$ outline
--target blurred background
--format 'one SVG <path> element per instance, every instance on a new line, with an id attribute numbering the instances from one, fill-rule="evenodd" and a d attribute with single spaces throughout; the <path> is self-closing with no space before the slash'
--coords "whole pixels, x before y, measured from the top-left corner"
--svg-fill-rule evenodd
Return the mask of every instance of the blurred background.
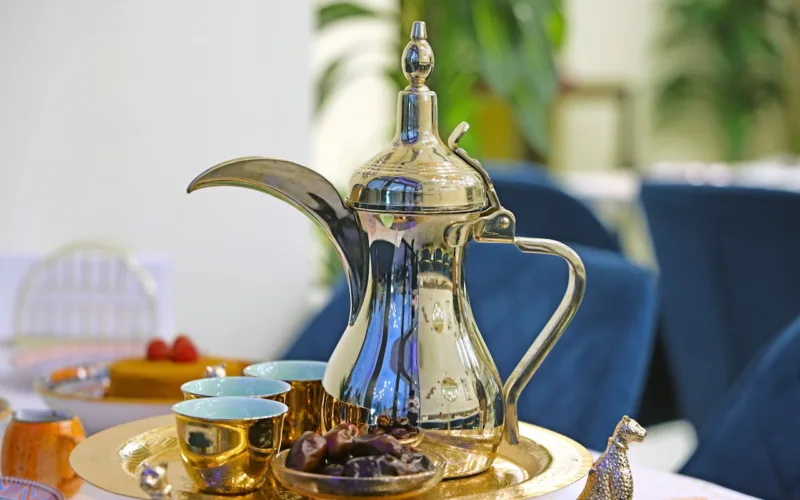
<path id="1" fill-rule="evenodd" d="M 251 192 L 214 190 L 186 196 L 186 184 L 204 169 L 231 158 L 257 155 L 282 158 L 310 166 L 344 190 L 351 172 L 392 139 L 397 91 L 405 85 L 398 63 L 412 20 L 426 20 L 437 63 L 429 84 L 439 95 L 440 134 L 445 138 L 461 120 L 472 126 L 463 146 L 497 175 L 500 200 L 516 214 L 524 235 L 556 238 L 592 251 L 598 249 L 647 274 L 654 285 L 648 317 L 636 319 L 628 337 L 607 342 L 639 346 L 629 411 L 670 431 L 642 458 L 657 467 L 678 470 L 697 444 L 696 433 L 760 354 L 800 312 L 795 235 L 800 224 L 800 20 L 797 0 L 375 0 L 355 2 L 252 0 L 223 1 L 90 0 L 4 0 L 0 8 L 0 338 L 15 346 L 53 337 L 54 325 L 35 326 L 36 313 L 19 309 L 33 305 L 40 273 L 58 275 L 58 258 L 84 248 L 97 260 L 97 246 L 108 249 L 113 265 L 130 273 L 148 308 L 146 334 L 167 337 L 186 331 L 205 352 L 270 360 L 298 351 L 296 340 L 327 303 L 342 272 L 334 253 L 307 219 L 286 203 Z M 599 315 L 586 334 L 618 329 Z M 77 327 L 64 329 L 64 338 L 82 337 Z M 598 301 L 598 311 L 614 309 Z"/>

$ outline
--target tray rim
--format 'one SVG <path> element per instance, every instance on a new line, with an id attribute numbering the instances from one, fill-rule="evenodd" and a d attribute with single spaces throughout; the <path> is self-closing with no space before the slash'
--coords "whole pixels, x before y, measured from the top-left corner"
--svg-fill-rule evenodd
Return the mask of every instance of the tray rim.
<path id="1" fill-rule="evenodd" d="M 100 381 L 104 379 L 108 379 L 107 375 L 103 375 L 102 370 L 110 366 L 111 362 L 97 362 L 85 364 L 72 365 L 57 369 L 46 375 L 35 378 L 33 384 L 35 392 L 44 398 L 51 398 L 60 400 L 81 401 L 96 403 L 121 404 L 156 405 L 172 405 L 182 400 L 178 398 L 133 398 L 104 396 L 96 397 L 80 393 L 65 393 L 57 392 L 56 387 L 62 384 L 83 380 L 91 380 Z M 53 376 L 58 373 L 75 370 L 75 375 L 53 382 Z M 86 372 L 86 376 L 80 377 L 82 369 Z M 54 389 L 48 386 L 55 385 Z"/>
<path id="2" fill-rule="evenodd" d="M 84 380 L 103 381 L 108 379 L 107 373 L 103 374 L 103 370 L 107 370 L 114 361 L 99 361 L 95 362 L 69 365 L 50 371 L 48 374 L 34 378 L 33 383 L 34 391 L 42 397 L 66 401 L 79 401 L 103 404 L 121 404 L 154 406 L 173 405 L 183 400 L 182 398 L 140 398 L 109 396 L 96 397 L 81 393 L 67 393 L 57 392 L 57 387 L 62 384 Z M 67 372 L 75 372 L 70 376 L 54 381 L 54 376 Z M 249 360 L 237 359 L 236 362 L 253 363 Z"/>
<path id="3" fill-rule="evenodd" d="M 170 414 L 143 419 L 119 425 L 102 431 L 89 437 L 75 448 L 70 456 L 70 464 L 74 471 L 88 483 L 108 492 L 129 497 L 145 499 L 150 498 L 138 487 L 138 481 L 121 467 L 116 454 L 123 444 L 135 436 L 145 433 L 175 426 L 174 416 Z M 520 422 L 520 434 L 543 448 L 553 455 L 551 449 L 530 435 L 544 436 L 546 441 L 557 440 L 574 451 L 580 460 L 573 475 L 548 483 L 547 490 L 532 490 L 528 481 L 499 490 L 494 490 L 495 497 L 506 500 L 531 498 L 558 491 L 577 482 L 588 474 L 593 462 L 593 456 L 587 449 L 575 441 L 557 432 L 524 422 Z M 484 492 L 454 498 L 459 499 L 468 499 L 481 498 Z M 540 477 L 553 467 L 552 463 L 536 477 Z M 186 498 L 191 498 L 193 494 L 185 492 Z"/>

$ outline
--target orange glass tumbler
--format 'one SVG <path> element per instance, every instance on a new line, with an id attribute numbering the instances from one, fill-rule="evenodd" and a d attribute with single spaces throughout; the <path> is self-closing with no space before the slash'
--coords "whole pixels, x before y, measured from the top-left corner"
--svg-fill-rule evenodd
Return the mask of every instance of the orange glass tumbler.
<path id="1" fill-rule="evenodd" d="M 3 476 L 17 477 L 31 480 L 57 488 L 67 497 L 74 495 L 83 484 L 83 480 L 75 474 L 69 463 L 70 454 L 76 445 L 85 439 L 84 429 L 79 419 L 68 412 L 45 410 L 19 410 L 14 413 L 4 435 L 0 463 Z"/>

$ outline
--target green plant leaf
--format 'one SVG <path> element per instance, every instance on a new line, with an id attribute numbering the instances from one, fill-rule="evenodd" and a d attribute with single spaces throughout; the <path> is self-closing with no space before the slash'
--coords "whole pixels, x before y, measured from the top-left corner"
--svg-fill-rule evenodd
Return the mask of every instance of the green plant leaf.
<path id="1" fill-rule="evenodd" d="M 704 106 L 715 119 L 721 140 L 721 148 L 727 160 L 737 160 L 746 155 L 753 129 L 764 108 L 784 100 L 783 70 L 786 63 L 784 34 L 791 33 L 796 28 L 798 8 L 795 0 L 780 2 L 773 0 L 670 0 L 666 25 L 670 27 L 662 39 L 661 50 L 679 57 L 679 65 L 672 69 L 672 74 L 659 85 L 656 116 L 660 121 L 676 118 L 690 109 L 697 111 L 698 106 Z"/>
<path id="2" fill-rule="evenodd" d="M 740 49 L 744 52 L 752 55 L 765 56 L 772 59 L 776 59 L 780 60 L 782 56 L 781 52 L 776 43 L 770 38 L 769 34 L 764 32 L 761 28 L 749 24 L 745 24 L 736 27 L 736 31 L 738 40 L 741 45 Z"/>
<path id="3" fill-rule="evenodd" d="M 515 59 L 516 52 L 511 43 L 509 30 L 505 29 L 499 11 L 501 6 L 489 0 L 475 0 L 472 6 L 472 18 L 482 72 L 482 76 L 499 96 L 508 98 L 517 81 L 519 64 Z"/>
<path id="4" fill-rule="evenodd" d="M 532 146 L 541 154 L 545 157 L 549 152 L 550 107 L 549 103 L 536 99 L 534 95 L 530 93 L 521 93 L 518 97 L 519 101 L 515 107 L 515 115 L 519 126 L 523 134 Z"/>
<path id="5" fill-rule="evenodd" d="M 383 17 L 383 14 L 379 11 L 374 10 L 357 3 L 349 2 L 335 2 L 321 6 L 317 14 L 317 29 L 322 30 L 338 22 L 357 19 L 373 19 Z"/>
<path id="6" fill-rule="evenodd" d="M 766 78 L 757 82 L 753 86 L 752 93 L 754 97 L 759 103 L 759 107 L 771 104 L 776 102 L 779 103 L 784 99 L 784 89 L 781 81 L 770 78 Z"/>
<path id="7" fill-rule="evenodd" d="M 343 58 L 337 58 L 328 63 L 321 73 L 317 80 L 316 89 L 315 113 L 318 114 L 323 110 L 331 95 L 339 78 L 344 62 Z"/>
<path id="8" fill-rule="evenodd" d="M 723 147 L 724 159 L 729 162 L 737 162 L 743 160 L 748 146 L 751 124 L 749 122 L 749 117 L 736 113 L 727 113 L 721 117 L 721 127 L 723 131 Z"/>
<path id="9" fill-rule="evenodd" d="M 800 36 L 800 6 L 796 2 L 792 5 L 790 0 L 789 4 L 782 9 L 775 5 L 770 5 L 768 12 L 771 16 L 775 20 L 784 27 L 791 36 L 796 37 Z"/>
<path id="10" fill-rule="evenodd" d="M 483 153 L 480 140 L 481 128 L 487 124 L 476 122 L 479 106 L 479 101 L 476 97 L 476 85 L 478 76 L 476 72 L 454 73 L 447 81 L 447 92 L 442 94 L 440 98 L 442 104 L 440 108 L 440 133 L 445 140 L 456 126 L 463 121 L 470 123 L 476 130 L 465 135 L 459 145 L 476 157 L 480 157 Z"/>
<path id="11" fill-rule="evenodd" d="M 541 7 L 541 3 L 535 0 L 527 0 L 527 3 L 537 5 L 537 7 L 533 7 L 535 14 L 529 19 L 520 22 L 521 34 L 519 53 L 523 86 L 521 91 L 533 90 L 540 101 L 547 102 L 553 99 L 558 89 L 558 75 L 555 64 L 554 55 L 555 50 L 550 40 L 544 23 L 550 11 Z"/>
<path id="12" fill-rule="evenodd" d="M 547 36 L 551 43 L 551 46 L 557 51 L 561 50 L 566 40 L 566 20 L 563 11 L 556 9 L 552 9 L 547 14 L 544 20 Z"/>
<path id="13" fill-rule="evenodd" d="M 669 78 L 662 82 L 656 100 L 656 123 L 657 127 L 663 127 L 679 118 L 684 111 L 691 108 L 696 109 L 701 106 L 710 104 L 714 102 L 714 85 L 712 79 L 705 75 L 692 72 L 682 73 Z"/>
<path id="14" fill-rule="evenodd" d="M 559 78 L 554 56 L 556 50 L 546 23 L 557 13 L 553 1 L 529 0 L 516 0 L 515 10 L 517 16 L 519 36 L 513 52 L 519 64 L 519 78 L 514 87 L 510 96 L 514 104 L 516 120 L 527 142 L 542 155 L 547 155 L 549 148 L 549 130 L 551 106 L 559 90 Z"/>
<path id="15" fill-rule="evenodd" d="M 677 103 L 677 100 L 692 100 L 696 99 L 705 100 L 709 100 L 714 92 L 714 82 L 709 76 L 702 74 L 691 72 L 686 72 L 667 79 L 663 82 L 659 94 L 659 99 L 663 100 L 665 105 Z"/>
<path id="16" fill-rule="evenodd" d="M 796 37 L 800 37 L 800 10 L 796 8 L 791 8 L 786 14 L 784 18 L 789 33 Z"/>

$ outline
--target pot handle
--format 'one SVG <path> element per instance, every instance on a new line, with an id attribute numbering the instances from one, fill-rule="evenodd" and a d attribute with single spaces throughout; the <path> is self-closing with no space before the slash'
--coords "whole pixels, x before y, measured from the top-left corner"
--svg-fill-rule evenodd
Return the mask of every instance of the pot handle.
<path id="1" fill-rule="evenodd" d="M 485 183 L 488 204 L 478 220 L 473 223 L 455 223 L 448 228 L 446 235 L 448 243 L 454 246 L 464 245 L 472 236 L 476 241 L 491 243 L 512 243 L 524 253 L 532 253 L 556 255 L 564 259 L 569 266 L 569 279 L 566 292 L 557 309 L 514 370 L 503 387 L 506 415 L 506 436 L 509 443 L 513 445 L 518 444 L 519 434 L 517 403 L 520 394 L 563 333 L 575 314 L 583 298 L 585 290 L 586 272 L 582 261 L 575 251 L 565 244 L 554 240 L 519 237 L 515 237 L 515 218 L 511 212 L 502 207 L 489 175 L 479 162 L 458 146 L 458 142 L 468 130 L 470 125 L 463 121 L 453 132 L 448 139 L 448 145 L 454 153 L 470 165 L 481 175 Z"/>
<path id="2" fill-rule="evenodd" d="M 555 255 L 564 259 L 569 267 L 569 278 L 565 293 L 556 310 L 511 374 L 503 388 L 506 413 L 506 436 L 509 443 L 513 445 L 518 444 L 519 432 L 517 405 L 520 394 L 563 333 L 573 318 L 583 298 L 586 284 L 586 272 L 583 262 L 574 250 L 568 246 L 555 240 L 518 237 L 514 237 L 513 242 L 522 252 Z"/>

